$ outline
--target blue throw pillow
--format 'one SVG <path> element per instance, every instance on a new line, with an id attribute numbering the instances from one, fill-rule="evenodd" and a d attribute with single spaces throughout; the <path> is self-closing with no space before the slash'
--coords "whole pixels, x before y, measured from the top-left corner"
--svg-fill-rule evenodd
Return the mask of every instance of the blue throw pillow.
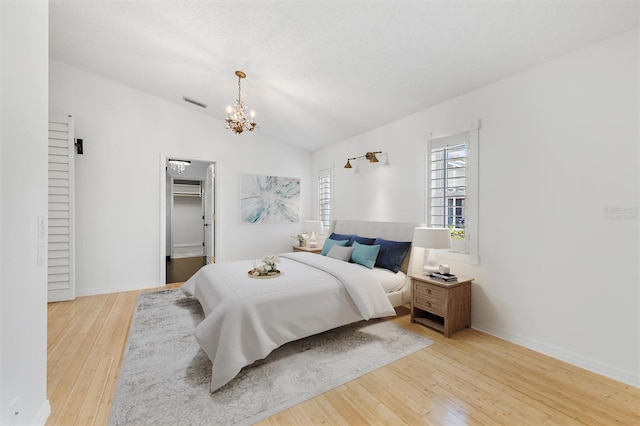
<path id="1" fill-rule="evenodd" d="M 380 250 L 380 245 L 367 245 L 361 244 L 356 241 L 353 244 L 353 251 L 351 254 L 351 260 L 354 262 L 371 269 L 373 268 L 376 262 L 376 259 Z"/>
<path id="2" fill-rule="evenodd" d="M 351 238 L 350 243 L 349 245 L 353 245 L 354 241 L 364 245 L 373 245 L 375 242 L 375 238 L 361 237 L 357 235 L 353 235 Z"/>
<path id="3" fill-rule="evenodd" d="M 347 246 L 351 246 L 351 240 L 354 235 L 350 234 L 340 234 L 332 233 L 329 237 L 329 239 L 336 240 L 347 240 Z"/>
<path id="4" fill-rule="evenodd" d="M 350 240 L 334 240 L 330 238 L 326 238 L 324 242 L 321 254 L 326 256 L 330 249 L 335 245 L 342 246 L 346 246 L 349 241 Z"/>
<path id="5" fill-rule="evenodd" d="M 385 240 L 377 237 L 374 244 L 379 245 L 380 247 L 380 252 L 377 258 L 375 266 L 384 268 L 390 270 L 395 273 L 399 271 L 403 261 L 411 245 L 411 242 L 400 242 Z"/>

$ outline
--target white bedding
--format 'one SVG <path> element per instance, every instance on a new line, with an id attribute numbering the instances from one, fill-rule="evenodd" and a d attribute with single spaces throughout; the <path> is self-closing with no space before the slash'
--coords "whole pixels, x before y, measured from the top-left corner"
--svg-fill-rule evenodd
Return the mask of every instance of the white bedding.
<path id="1" fill-rule="evenodd" d="M 206 317 L 195 329 L 196 339 L 212 361 L 211 391 L 215 391 L 236 376 L 243 367 L 265 357 L 272 351 L 285 343 L 364 319 L 396 315 L 395 312 L 374 272 L 358 265 L 306 252 L 280 254 L 281 260 L 278 266 L 282 276 L 270 279 L 257 279 L 249 277 L 247 273 L 252 267 L 251 261 L 238 261 L 207 265 L 190 278 L 182 287 L 185 292 L 199 299 Z"/>

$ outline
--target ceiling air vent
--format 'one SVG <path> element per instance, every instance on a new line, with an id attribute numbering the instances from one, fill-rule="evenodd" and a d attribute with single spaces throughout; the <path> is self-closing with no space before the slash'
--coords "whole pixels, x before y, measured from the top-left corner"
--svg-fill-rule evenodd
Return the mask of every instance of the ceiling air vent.
<path id="1" fill-rule="evenodd" d="M 207 108 L 207 105 L 203 103 L 187 97 L 185 96 L 183 96 L 183 100 L 187 102 L 202 108 Z"/>

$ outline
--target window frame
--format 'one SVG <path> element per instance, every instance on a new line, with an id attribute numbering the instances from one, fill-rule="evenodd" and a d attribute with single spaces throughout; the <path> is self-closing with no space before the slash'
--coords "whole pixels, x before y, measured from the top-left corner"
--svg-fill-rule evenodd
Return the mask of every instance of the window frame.
<path id="1" fill-rule="evenodd" d="M 317 199 L 318 207 L 318 218 L 322 223 L 323 229 L 323 233 L 327 233 L 329 231 L 333 214 L 333 190 L 332 186 L 333 182 L 333 175 L 331 167 L 326 169 L 322 169 L 318 171 L 317 180 L 317 190 L 318 195 Z M 328 211 L 328 218 L 324 218 L 323 199 L 324 201 L 323 192 L 321 187 L 323 183 L 322 179 L 328 176 L 329 190 L 329 194 L 328 201 L 329 206 Z"/>
<path id="2" fill-rule="evenodd" d="M 426 186 L 425 201 L 425 223 L 431 224 L 431 156 L 432 150 L 447 146 L 460 145 L 462 140 L 466 145 L 467 156 L 466 160 L 467 164 L 465 188 L 465 239 L 467 244 L 465 253 L 448 250 L 439 252 L 438 257 L 443 259 L 456 260 L 474 264 L 479 264 L 479 223 L 478 218 L 479 172 L 479 134 L 481 126 L 481 119 L 473 121 L 468 128 L 464 130 L 436 136 L 432 133 L 427 137 L 425 161 L 425 182 Z"/>

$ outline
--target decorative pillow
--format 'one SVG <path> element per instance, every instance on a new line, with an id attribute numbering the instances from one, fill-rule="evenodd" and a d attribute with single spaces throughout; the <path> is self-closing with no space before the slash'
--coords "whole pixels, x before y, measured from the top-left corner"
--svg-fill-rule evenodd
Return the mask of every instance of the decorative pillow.
<path id="1" fill-rule="evenodd" d="M 325 239 L 321 253 L 321 255 L 325 255 L 326 256 L 330 249 L 335 245 L 342 246 L 346 246 L 349 241 L 350 240 L 334 240 L 330 238 L 326 238 L 328 239 Z"/>
<path id="2" fill-rule="evenodd" d="M 327 253 L 326 257 L 329 257 L 344 261 L 349 261 L 354 247 L 350 247 L 335 245 L 333 245 Z"/>
<path id="3" fill-rule="evenodd" d="M 385 240 L 377 237 L 374 244 L 381 246 L 380 247 L 380 252 L 376 261 L 375 266 L 388 269 L 395 273 L 399 271 L 403 261 L 411 245 L 411 242 L 400 242 Z"/>
<path id="4" fill-rule="evenodd" d="M 364 245 L 373 245 L 375 242 L 375 238 L 361 237 L 357 235 L 353 235 L 350 240 L 350 243 L 347 245 L 353 245 L 354 241 Z"/>
<path id="5" fill-rule="evenodd" d="M 353 251 L 351 255 L 351 259 L 352 261 L 368 268 L 372 269 L 376 263 L 376 259 L 380 250 L 380 245 L 367 245 L 361 244 L 356 241 L 353 244 Z"/>
<path id="6" fill-rule="evenodd" d="M 352 245 L 350 243 L 353 236 L 354 238 L 354 235 L 350 234 L 340 234 L 332 233 L 329 237 L 329 239 L 336 240 L 347 240 L 347 246 L 348 246 Z"/>

